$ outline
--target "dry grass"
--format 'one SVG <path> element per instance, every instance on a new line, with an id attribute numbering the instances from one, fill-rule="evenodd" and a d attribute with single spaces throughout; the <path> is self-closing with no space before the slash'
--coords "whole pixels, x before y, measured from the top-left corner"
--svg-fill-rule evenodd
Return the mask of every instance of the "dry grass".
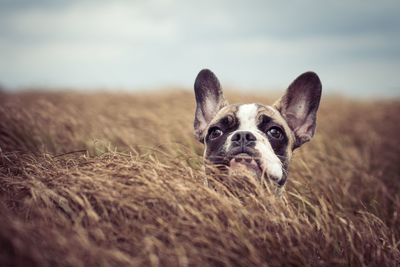
<path id="1" fill-rule="evenodd" d="M 317 134 L 313 141 L 296 152 L 291 166 L 289 179 L 282 197 L 278 197 L 252 179 L 217 185 L 217 192 L 203 185 L 205 177 L 202 171 L 202 146 L 196 142 L 192 134 L 192 124 L 194 105 L 193 95 L 189 92 L 173 91 L 169 92 L 135 95 L 126 94 L 30 93 L 0 93 L 0 266 L 312 266 L 400 266 L 400 190 L 399 101 L 364 102 L 332 97 L 324 98 L 320 109 Z M 254 96 L 232 94 L 227 98 L 236 102 L 256 102 L 271 103 L 271 99 Z"/>

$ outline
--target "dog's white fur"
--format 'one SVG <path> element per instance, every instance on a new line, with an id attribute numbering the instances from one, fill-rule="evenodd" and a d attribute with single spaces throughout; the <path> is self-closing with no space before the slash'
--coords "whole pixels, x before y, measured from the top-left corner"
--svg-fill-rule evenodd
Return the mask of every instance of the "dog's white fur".
<path id="1" fill-rule="evenodd" d="M 240 106 L 236 115 L 239 121 L 239 128 L 235 131 L 230 134 L 227 139 L 224 147 L 227 152 L 230 148 L 232 141 L 232 137 L 236 132 L 241 131 L 248 131 L 252 133 L 257 139 L 256 143 L 255 148 L 261 155 L 260 162 L 261 160 L 261 168 L 267 175 L 276 179 L 276 182 L 280 182 L 283 176 L 283 171 L 282 164 L 280 160 L 276 155 L 273 150 L 266 136 L 258 129 L 256 120 L 257 118 L 257 106 L 254 104 L 245 104 Z"/>

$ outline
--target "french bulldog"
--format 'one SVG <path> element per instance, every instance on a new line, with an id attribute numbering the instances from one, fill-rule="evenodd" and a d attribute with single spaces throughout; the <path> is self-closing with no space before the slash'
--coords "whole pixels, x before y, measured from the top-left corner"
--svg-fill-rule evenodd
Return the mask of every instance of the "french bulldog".
<path id="1" fill-rule="evenodd" d="M 303 73 L 290 84 L 284 95 L 271 106 L 256 103 L 240 104 L 228 104 L 224 97 L 220 83 L 215 74 L 207 69 L 202 69 L 197 76 L 194 85 L 196 104 L 194 123 L 195 137 L 204 144 L 204 159 L 206 166 L 216 166 L 219 170 L 228 174 L 244 171 L 253 175 L 260 179 L 271 181 L 279 187 L 283 186 L 287 180 L 288 166 L 294 150 L 310 140 L 315 133 L 316 127 L 317 112 L 320 102 L 322 86 L 319 78 L 316 73 L 312 72 Z"/>

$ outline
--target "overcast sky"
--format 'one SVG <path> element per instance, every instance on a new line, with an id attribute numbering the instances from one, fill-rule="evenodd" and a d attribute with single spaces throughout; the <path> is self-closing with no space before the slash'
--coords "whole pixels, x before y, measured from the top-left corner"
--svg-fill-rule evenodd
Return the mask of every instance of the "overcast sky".
<path id="1" fill-rule="evenodd" d="M 8 1 L 0 0 L 0 84 L 7 88 L 36 87 L 53 87 L 139 89 L 179 86 L 191 88 L 199 70 L 206 67 L 212 69 L 220 79 L 223 85 L 240 89 L 285 88 L 293 79 L 304 71 L 313 70 L 319 74 L 326 92 L 337 92 L 354 96 L 400 96 L 400 1 L 317 1 L 239 1 L 235 0 L 217 1 L 174 1 L 170 0 L 144 1 L 67 1 L 45 0 Z"/>

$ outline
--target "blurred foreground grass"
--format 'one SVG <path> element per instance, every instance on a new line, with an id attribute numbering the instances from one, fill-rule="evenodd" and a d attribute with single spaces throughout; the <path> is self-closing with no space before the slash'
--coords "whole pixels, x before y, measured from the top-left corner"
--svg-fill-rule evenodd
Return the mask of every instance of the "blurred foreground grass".
<path id="1" fill-rule="evenodd" d="M 0 93 L 0 266 L 7 266 L 304 266 L 324 266 L 339 265 L 400 266 L 400 168 L 399 123 L 400 101 L 358 101 L 337 97 L 324 97 L 321 104 L 316 137 L 296 152 L 291 165 L 288 183 L 282 197 L 278 198 L 256 181 L 238 181 L 234 184 L 219 184 L 220 190 L 216 192 L 203 185 L 205 177 L 202 171 L 202 147 L 194 138 L 192 132 L 194 97 L 189 91 L 170 91 L 144 94 L 108 93 Z M 276 99 L 230 92 L 227 98 L 232 102 L 256 102 L 270 104 Z"/>

